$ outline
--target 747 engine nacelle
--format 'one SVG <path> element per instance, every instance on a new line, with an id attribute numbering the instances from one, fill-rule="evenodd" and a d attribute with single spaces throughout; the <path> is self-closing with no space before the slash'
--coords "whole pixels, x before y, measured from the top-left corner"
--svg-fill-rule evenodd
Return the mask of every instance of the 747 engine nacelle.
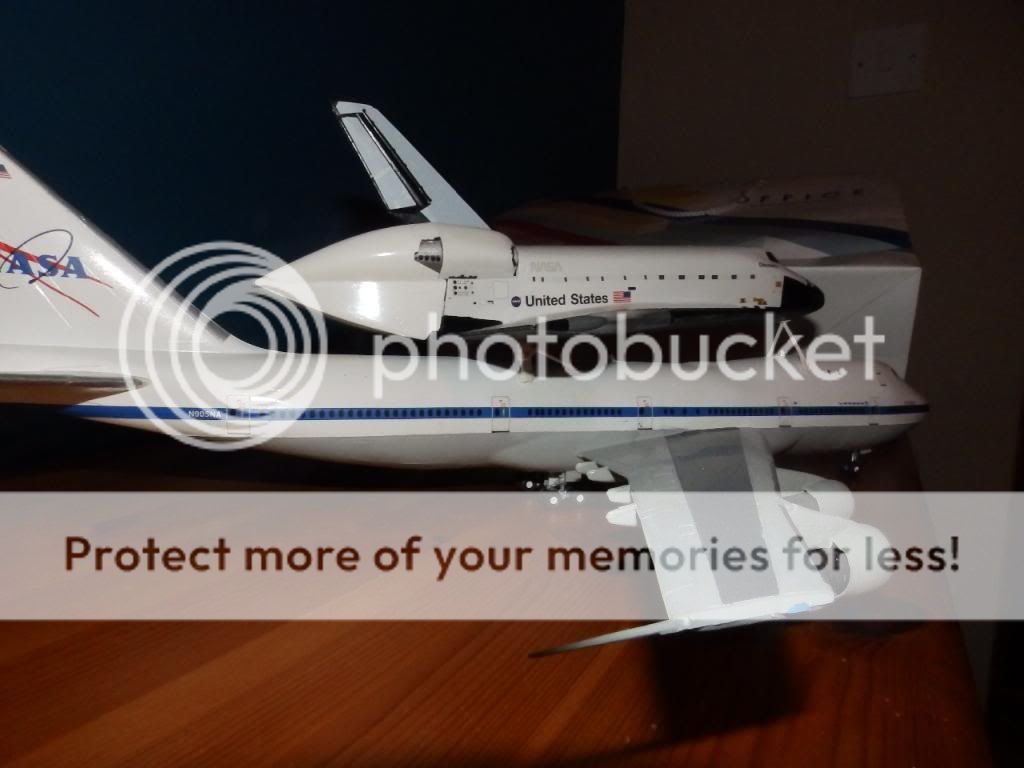
<path id="1" fill-rule="evenodd" d="M 889 540 L 880 530 L 872 526 L 850 520 L 854 511 L 854 497 L 850 490 L 842 483 L 806 473 L 781 469 L 777 470 L 782 495 L 788 504 L 788 513 L 794 525 L 810 550 L 817 550 L 821 575 L 837 595 L 854 595 L 869 592 L 883 585 L 889 578 L 889 572 L 869 565 L 868 553 L 889 548 Z"/>

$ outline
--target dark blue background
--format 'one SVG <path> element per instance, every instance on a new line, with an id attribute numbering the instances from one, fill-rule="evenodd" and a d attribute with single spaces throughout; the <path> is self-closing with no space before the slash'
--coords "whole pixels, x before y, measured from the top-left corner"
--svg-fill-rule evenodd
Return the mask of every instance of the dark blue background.
<path id="1" fill-rule="evenodd" d="M 140 261 L 151 266 L 184 246 L 221 239 L 251 242 L 290 260 L 351 234 L 391 223 L 330 110 L 333 99 L 363 101 L 379 106 L 485 218 L 530 198 L 588 193 L 611 188 L 615 178 L 622 15 L 622 1 L 480 3 L 394 2 L 188 2 L 6 2 L 0 6 L 0 144 Z M 214 488 L 269 476 L 305 483 L 375 482 L 370 471 L 340 472 L 333 464 L 316 476 L 315 463 L 251 453 L 228 456 L 191 451 L 164 438 L 4 408 L 4 438 L 31 454 L 46 453 L 50 460 L 6 474 L 20 488 L 202 487 L 212 472 Z M 339 351 L 367 351 L 366 335 L 335 325 L 331 345 Z M 60 434 L 61 453 L 52 452 L 53 434 Z M 246 338 L 245 328 L 226 326 Z"/>
<path id="2" fill-rule="evenodd" d="M 390 223 L 379 211 L 376 195 L 329 109 L 336 98 L 378 105 L 484 217 L 531 198 L 594 192 L 614 186 L 622 15 L 621 1 L 602 2 L 480 4 L 332 2 L 256 3 L 27 2 L 0 6 L 0 144 L 143 263 L 152 264 L 186 245 L 223 238 L 260 245 L 289 260 L 359 231 Z"/>

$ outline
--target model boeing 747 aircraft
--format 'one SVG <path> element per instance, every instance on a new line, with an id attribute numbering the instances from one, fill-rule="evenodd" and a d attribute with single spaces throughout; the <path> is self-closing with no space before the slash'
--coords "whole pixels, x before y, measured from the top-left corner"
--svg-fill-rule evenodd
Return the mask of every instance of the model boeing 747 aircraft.
<path id="1" fill-rule="evenodd" d="M 813 476 L 776 469 L 773 455 L 809 451 L 858 451 L 897 437 L 923 418 L 927 407 L 922 397 L 884 365 L 874 364 L 870 379 L 856 363 L 842 380 L 767 378 L 760 374 L 765 362 L 751 363 L 758 376 L 735 382 L 714 366 L 703 379 L 683 384 L 667 368 L 645 381 L 618 380 L 610 369 L 591 381 L 491 376 L 471 365 L 462 377 L 458 359 L 438 359 L 434 376 L 421 368 L 403 381 L 388 381 L 380 397 L 374 395 L 373 356 L 325 355 L 317 385 L 303 398 L 258 372 L 281 355 L 257 348 L 229 335 L 170 295 L 116 245 L 53 194 L 7 153 L 0 149 L 0 316 L 9 332 L 0 344 L 0 398 L 6 402 L 43 402 L 61 406 L 74 416 L 140 429 L 158 430 L 160 421 L 173 421 L 178 432 L 224 444 L 275 427 L 262 449 L 332 461 L 405 467 L 501 466 L 558 477 L 576 473 L 604 482 L 622 476 L 629 483 L 612 494 L 623 505 L 608 516 L 613 523 L 641 525 L 651 552 L 710 540 L 717 528 L 715 511 L 669 500 L 696 491 L 744 491 L 745 504 L 728 515 L 745 541 L 775 542 L 799 533 L 810 548 L 857 548 L 878 530 L 849 521 L 849 496 L 840 485 Z M 830 603 L 839 592 L 870 589 L 878 576 L 860 571 L 852 557 L 846 583 L 830 586 L 818 573 L 788 569 L 774 559 L 766 573 L 741 585 L 726 585 L 720 573 L 657 573 L 668 619 L 584 644 L 778 616 Z M 410 266 L 436 278 L 442 272 L 410 255 Z M 760 277 L 764 269 L 785 281 L 786 276 L 768 262 L 749 268 Z M 731 284 L 732 271 L 725 271 L 717 284 Z M 432 241 L 417 230 L 409 242 Z"/>

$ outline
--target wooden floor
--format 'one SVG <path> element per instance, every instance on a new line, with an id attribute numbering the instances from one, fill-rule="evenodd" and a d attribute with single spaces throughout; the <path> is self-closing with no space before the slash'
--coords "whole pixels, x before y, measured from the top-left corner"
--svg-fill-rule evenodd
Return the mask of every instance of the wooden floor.
<path id="1" fill-rule="evenodd" d="M 989 762 L 981 718 L 957 624 L 771 624 L 650 639 L 542 659 L 529 659 L 528 652 L 621 627 L 597 623 L 319 623 L 5 623 L 0 630 L 0 762 L 21 765 L 193 764 L 356 765 L 481 765 L 534 763 L 596 765 L 977 765 Z M 89 427 L 80 433 L 62 431 L 64 442 L 48 463 L 0 477 L 2 490 L 122 488 L 334 488 L 341 469 L 268 458 L 221 458 L 215 463 L 155 436 L 108 436 Z M 857 484 L 866 488 L 904 489 L 914 482 L 912 460 L 905 444 L 885 451 Z M 50 439 L 45 426 L 18 434 L 27 455 Z M 381 482 L 381 475 L 359 473 L 362 486 Z"/>
<path id="2" fill-rule="evenodd" d="M 527 658 L 528 651 L 608 629 L 607 625 L 571 623 L 226 623 L 28 624 L 5 626 L 1 641 L 0 759 L 17 765 L 178 764 L 494 765 L 532 762 L 659 765 L 977 765 L 985 761 L 985 746 L 957 626 L 938 624 L 870 631 L 858 625 L 765 625 L 726 631 L 686 634 L 536 660 Z"/>

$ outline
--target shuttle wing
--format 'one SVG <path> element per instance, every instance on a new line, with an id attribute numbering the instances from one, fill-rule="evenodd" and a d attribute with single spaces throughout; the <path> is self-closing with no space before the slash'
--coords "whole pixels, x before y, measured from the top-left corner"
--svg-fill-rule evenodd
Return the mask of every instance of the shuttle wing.
<path id="1" fill-rule="evenodd" d="M 336 102 L 334 109 L 342 127 L 363 164 L 385 206 L 394 214 L 413 213 L 422 215 L 427 221 L 488 229 L 487 225 L 450 185 L 380 111 L 368 105 L 348 102 Z"/>
<path id="2" fill-rule="evenodd" d="M 753 430 L 727 429 L 681 433 L 588 452 L 587 457 L 629 478 L 630 511 L 634 512 L 654 561 L 656 575 L 668 618 L 659 622 L 601 636 L 546 651 L 542 655 L 650 635 L 781 617 L 827 604 L 834 599 L 834 593 L 817 572 L 803 565 L 803 544 L 786 511 L 786 504 L 780 494 L 773 460 L 763 437 Z M 730 547 L 738 548 L 747 555 L 747 566 L 736 570 L 724 567 L 721 555 Z M 717 567 L 712 568 L 710 556 L 692 556 L 699 549 L 717 550 Z M 792 568 L 783 553 L 789 543 L 798 550 Z M 751 555 L 763 552 L 755 567 Z M 679 552 L 686 566 L 679 567 Z"/>

